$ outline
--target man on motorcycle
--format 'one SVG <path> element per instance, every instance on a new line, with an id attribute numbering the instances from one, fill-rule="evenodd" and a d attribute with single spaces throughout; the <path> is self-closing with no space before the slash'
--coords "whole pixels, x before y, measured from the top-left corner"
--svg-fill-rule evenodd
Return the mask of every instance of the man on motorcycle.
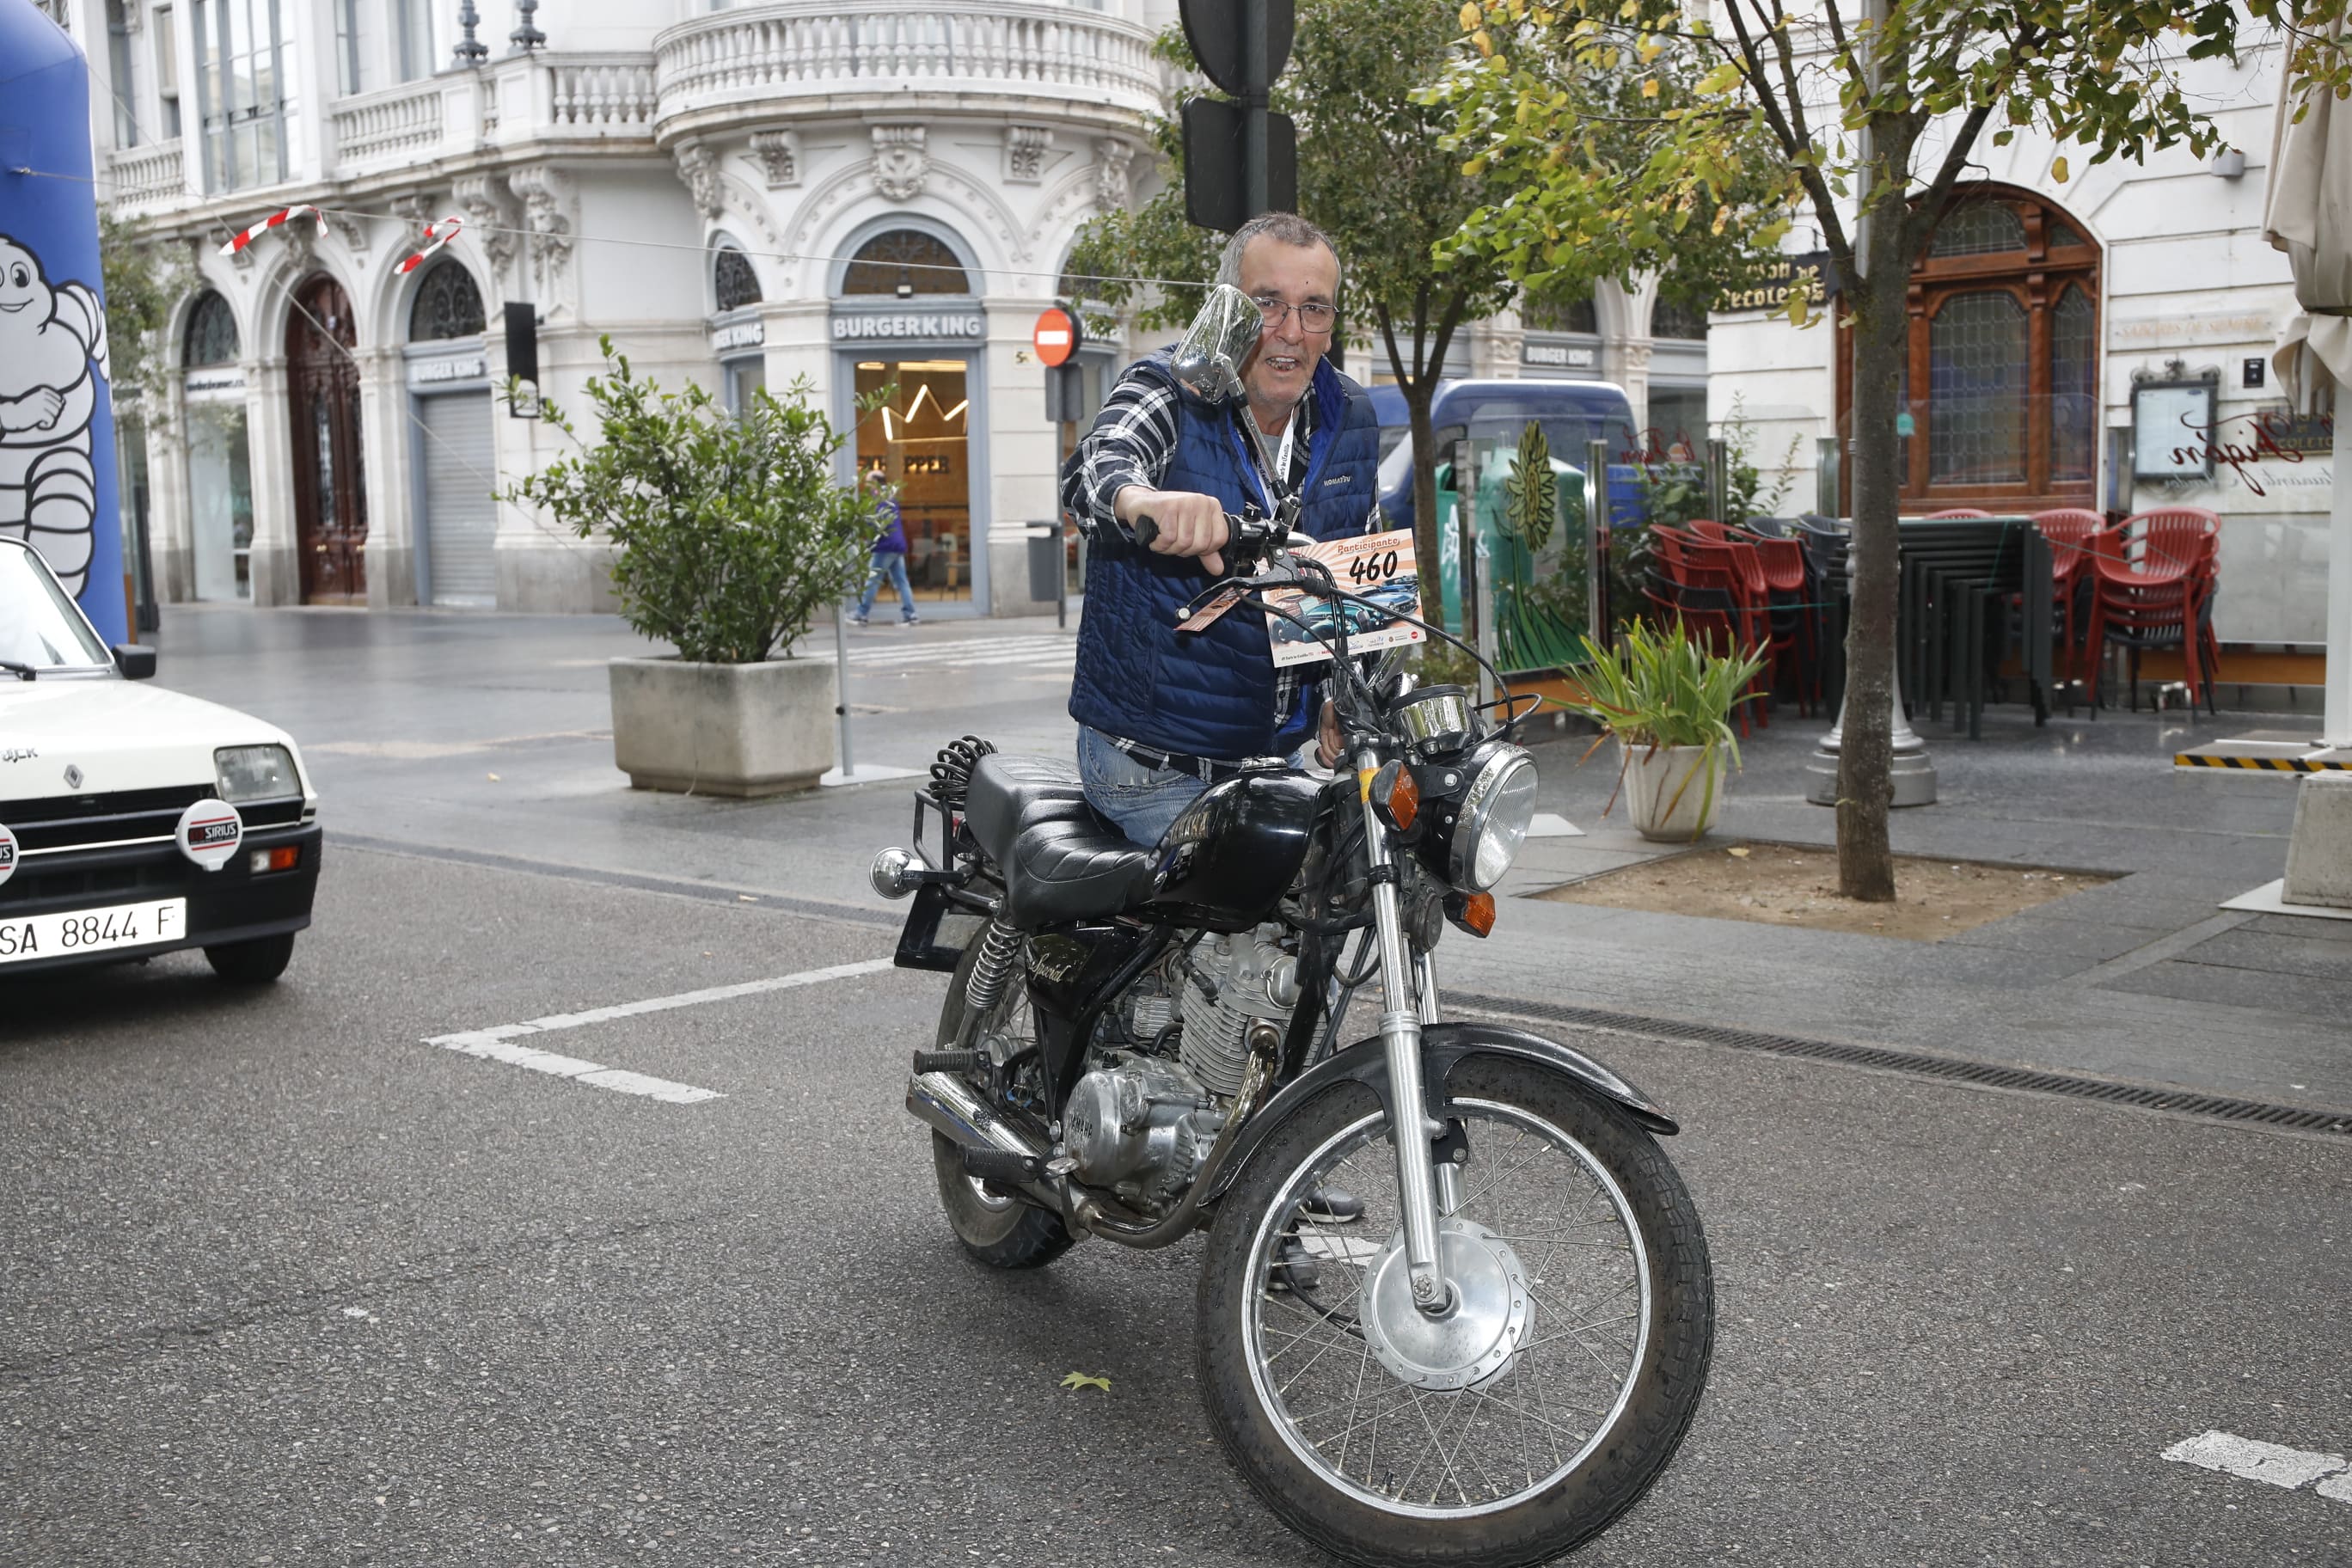
<path id="1" fill-rule="evenodd" d="M 1329 237 L 1296 214 L 1270 213 L 1250 220 L 1231 237 L 1216 276 L 1257 301 L 1264 320 L 1256 347 L 1240 367 L 1247 405 L 1207 403 L 1176 381 L 1165 349 L 1128 367 L 1062 473 L 1062 502 L 1092 542 L 1069 711 L 1081 725 L 1076 755 L 1087 800 L 1133 840 L 1152 846 L 1192 799 L 1251 758 L 1279 755 L 1332 764 L 1339 742 L 1314 680 L 1275 668 L 1263 616 L 1237 607 L 1195 633 L 1176 630 L 1187 605 L 1225 571 L 1226 513 L 1272 516 L 1286 498 L 1299 501 L 1296 528 L 1320 540 L 1352 536 L 1377 526 L 1378 422 L 1364 389 L 1324 362 L 1335 330 L 1341 267 Z M 1133 523 L 1149 515 L 1159 529 L 1148 548 L 1136 544 Z M 1323 718 L 1310 747 L 1308 714 Z M 1254 420 L 1258 440 L 1240 422 Z"/>

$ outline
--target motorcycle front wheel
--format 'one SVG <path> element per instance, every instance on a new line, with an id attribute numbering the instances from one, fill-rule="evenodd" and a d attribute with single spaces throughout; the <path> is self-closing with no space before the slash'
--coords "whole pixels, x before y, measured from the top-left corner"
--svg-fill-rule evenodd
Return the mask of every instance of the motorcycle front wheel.
<path id="1" fill-rule="evenodd" d="M 1646 1131 L 1568 1079 L 1519 1062 L 1470 1059 L 1454 1072 L 1445 1115 L 1457 1131 L 1438 1148 L 1454 1171 L 1452 1207 L 1441 1205 L 1439 1251 L 1455 1291 L 1450 1310 L 1433 1318 L 1412 1304 L 1387 1119 L 1369 1089 L 1344 1084 L 1301 1109 L 1256 1152 L 1215 1217 L 1199 1296 L 1198 1372 L 1212 1425 L 1237 1470 L 1289 1526 L 1324 1550 L 1359 1563 L 1520 1565 L 1550 1560 L 1607 1527 L 1659 1477 L 1696 1414 L 1711 1353 L 1714 1314 L 1710 1266 L 1699 1217 L 1678 1175 Z M 1310 1195 L 1335 1186 L 1360 1195 L 1368 1212 L 1344 1227 L 1307 1218 Z"/>

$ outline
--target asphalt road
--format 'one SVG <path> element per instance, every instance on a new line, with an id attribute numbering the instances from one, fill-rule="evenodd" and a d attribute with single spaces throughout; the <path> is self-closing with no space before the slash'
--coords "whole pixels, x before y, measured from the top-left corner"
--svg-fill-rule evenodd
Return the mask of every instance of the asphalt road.
<path id="1" fill-rule="evenodd" d="M 1261 1509 L 1211 1444 L 1190 1377 L 1196 1241 L 1145 1256 L 1091 1242 L 1037 1275 L 993 1276 L 964 1261 L 937 1213 L 926 1138 L 899 1107 L 908 1047 L 928 1040 L 942 982 L 889 970 L 566 1027 L 524 1043 L 719 1094 L 685 1104 L 601 1089 L 425 1040 L 878 957 L 890 932 L 865 920 L 331 846 L 316 926 L 275 988 L 229 992 L 194 957 L 14 984 L 0 996 L 0 1563 L 31 1564 L 776 1563 L 1318 1563 Z M 2262 1564 L 2352 1561 L 2352 1502 L 2165 1462 L 2164 1449 L 2211 1428 L 2320 1453 L 2352 1454 L 2352 1380 L 2343 1317 L 2352 1227 L 2352 1148 L 2332 1140 L 1958 1087 L 1646 1037 L 1580 1037 L 1685 1118 L 1673 1150 L 1709 1225 L 1723 1312 L 1708 1401 L 1677 1462 L 1642 1506 L 1577 1560 L 1589 1564 Z M 1058 1387 L 1070 1370 L 1108 1377 L 1109 1393 Z"/>

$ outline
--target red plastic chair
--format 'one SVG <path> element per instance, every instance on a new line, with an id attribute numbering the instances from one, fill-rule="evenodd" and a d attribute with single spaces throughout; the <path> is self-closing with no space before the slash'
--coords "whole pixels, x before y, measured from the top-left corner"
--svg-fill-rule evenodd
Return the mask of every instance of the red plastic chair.
<path id="1" fill-rule="evenodd" d="M 2063 668 L 2059 679 L 2069 681 L 2079 681 L 2082 645 L 2077 627 L 2077 599 L 2086 596 L 2091 579 L 2084 568 L 2084 552 L 2105 527 L 2102 514 L 2089 509 L 2060 508 L 2035 513 L 2032 521 L 2052 545 L 2053 597 L 2060 615 Z"/>
<path id="2" fill-rule="evenodd" d="M 1654 556 L 1666 583 L 1663 596 L 1654 583 L 1647 588 L 1654 605 L 1681 615 L 1686 626 L 1709 649 L 1743 656 L 1760 652 L 1771 658 L 1771 633 L 1769 606 L 1755 588 L 1756 578 L 1732 549 L 1670 527 L 1653 524 Z M 1765 706 L 1770 692 L 1762 668 L 1747 688 L 1759 701 L 1739 705 L 1742 734 L 1748 734 L 1750 706 L 1758 727 L 1769 727 Z"/>
<path id="3" fill-rule="evenodd" d="M 1814 619 L 1806 605 L 1808 574 L 1803 546 L 1794 540 L 1771 537 L 1709 520 L 1692 520 L 1688 530 L 1703 540 L 1734 550 L 1751 594 L 1764 604 L 1768 616 L 1769 641 L 1774 664 L 1792 661 L 1801 712 L 1807 711 L 1809 682 L 1812 698 L 1817 701 L 1819 675 Z"/>
<path id="4" fill-rule="evenodd" d="M 1963 519 L 1985 519 L 1996 515 L 1981 509 L 1967 507 L 1956 507 L 1940 510 L 1924 515 L 1928 520 Z"/>
<path id="5" fill-rule="evenodd" d="M 2200 690 L 2208 692 L 2211 710 L 2210 672 L 2218 658 L 2218 644 L 2210 626 L 2210 610 L 2215 584 L 2219 517 L 2201 508 L 2166 508 L 2133 515 L 2116 529 L 2095 535 L 2084 552 L 2094 584 L 2086 650 L 2092 661 L 2090 694 L 2095 708 L 2105 645 L 2112 640 L 2131 649 L 2133 705 L 2136 711 L 2138 657 L 2145 647 L 2177 644 L 2182 651 L 2185 681 L 2193 709 Z"/>

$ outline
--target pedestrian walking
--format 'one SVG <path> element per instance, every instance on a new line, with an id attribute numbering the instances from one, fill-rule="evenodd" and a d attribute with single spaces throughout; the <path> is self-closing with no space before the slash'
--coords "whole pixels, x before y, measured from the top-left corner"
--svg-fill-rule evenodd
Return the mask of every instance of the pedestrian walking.
<path id="1" fill-rule="evenodd" d="M 851 619 L 853 626 L 866 626 L 876 598 L 886 579 L 896 586 L 901 604 L 901 625 L 912 626 L 920 623 L 908 583 L 906 563 L 908 548 L 898 502 L 883 489 L 877 476 L 869 480 L 876 492 L 875 512 L 884 525 L 871 547 L 871 574 L 860 602 Z"/>

